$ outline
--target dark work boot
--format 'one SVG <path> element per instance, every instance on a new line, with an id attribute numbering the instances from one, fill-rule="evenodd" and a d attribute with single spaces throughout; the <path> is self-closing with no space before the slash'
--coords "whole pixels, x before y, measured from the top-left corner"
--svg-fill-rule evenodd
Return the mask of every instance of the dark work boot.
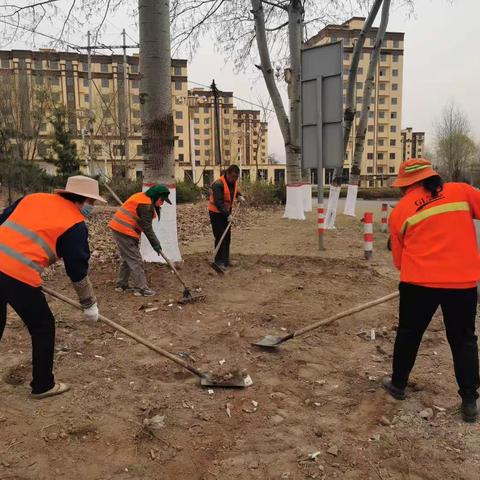
<path id="1" fill-rule="evenodd" d="M 476 423 L 478 416 L 478 411 L 477 404 L 476 400 L 466 400 L 462 400 L 461 411 L 463 421 L 469 423 Z"/>
<path id="2" fill-rule="evenodd" d="M 405 398 L 405 389 L 402 389 L 397 387 L 392 384 L 390 375 L 385 377 L 383 377 L 381 383 L 382 383 L 382 387 L 394 398 L 398 400 L 404 400 Z"/>

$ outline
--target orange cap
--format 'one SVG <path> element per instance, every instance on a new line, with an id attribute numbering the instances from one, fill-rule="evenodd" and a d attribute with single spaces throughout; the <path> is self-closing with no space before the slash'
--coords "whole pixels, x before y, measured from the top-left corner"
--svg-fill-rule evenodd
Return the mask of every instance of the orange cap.
<path id="1" fill-rule="evenodd" d="M 392 184 L 391 187 L 407 187 L 430 177 L 439 175 L 432 167 L 431 162 L 424 159 L 408 159 L 400 165 L 398 176 Z"/>

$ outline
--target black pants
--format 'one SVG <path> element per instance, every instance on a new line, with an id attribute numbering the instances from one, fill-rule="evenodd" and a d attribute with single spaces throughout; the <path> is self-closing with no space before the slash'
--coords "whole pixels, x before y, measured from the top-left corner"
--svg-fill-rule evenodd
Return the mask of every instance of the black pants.
<path id="1" fill-rule="evenodd" d="M 31 387 L 34 394 L 42 393 L 54 387 L 53 365 L 55 337 L 55 320 L 42 291 L 6 275 L 0 272 L 0 341 L 4 331 L 6 322 L 7 304 L 9 304 L 21 318 L 27 327 L 32 339 L 32 378 Z"/>
<path id="2" fill-rule="evenodd" d="M 221 213 L 209 212 L 210 218 L 213 234 L 215 238 L 215 247 L 217 246 L 228 224 L 227 218 Z M 231 233 L 231 229 L 229 229 L 215 258 L 215 262 L 218 264 L 228 266 L 229 264 L 230 251 Z"/>
<path id="3" fill-rule="evenodd" d="M 459 395 L 466 400 L 472 400 L 478 398 L 477 390 L 480 385 L 477 339 L 475 332 L 475 325 L 477 302 L 477 288 L 459 289 L 450 289 L 428 288 L 405 283 L 400 283 L 400 305 L 399 326 L 395 342 L 394 350 L 392 384 L 400 388 L 405 388 L 411 371 L 414 365 L 418 349 L 423 335 L 438 307 L 441 306 L 448 341 L 452 352 L 455 374 L 459 389 Z"/>

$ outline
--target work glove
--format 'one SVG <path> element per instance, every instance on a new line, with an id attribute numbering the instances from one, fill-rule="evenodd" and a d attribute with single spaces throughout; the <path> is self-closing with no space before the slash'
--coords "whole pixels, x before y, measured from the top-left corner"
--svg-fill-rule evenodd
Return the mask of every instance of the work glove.
<path id="1" fill-rule="evenodd" d="M 91 321 L 95 321 L 95 322 L 99 320 L 99 312 L 98 305 L 99 304 L 95 303 L 94 304 L 87 308 L 83 310 L 84 315 L 87 320 Z"/>
<path id="2" fill-rule="evenodd" d="M 159 246 L 155 248 L 155 252 L 159 255 L 160 255 L 162 251 L 162 248 L 159 244 Z"/>
<path id="3" fill-rule="evenodd" d="M 238 201 L 241 203 L 245 203 L 246 201 L 245 197 L 243 196 L 238 196 Z"/>
<path id="4" fill-rule="evenodd" d="M 229 223 L 231 223 L 233 219 L 231 213 L 229 216 L 228 214 L 227 221 Z"/>

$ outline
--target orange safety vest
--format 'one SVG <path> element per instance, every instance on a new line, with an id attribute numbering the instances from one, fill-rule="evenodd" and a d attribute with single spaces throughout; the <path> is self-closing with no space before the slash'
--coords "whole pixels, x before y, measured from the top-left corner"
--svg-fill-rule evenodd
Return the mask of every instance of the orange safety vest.
<path id="1" fill-rule="evenodd" d="M 234 191 L 233 200 L 231 197 L 230 190 L 228 184 L 224 175 L 223 175 L 218 179 L 223 183 L 224 191 L 224 202 L 228 212 L 232 211 L 233 204 L 237 196 L 238 190 L 238 181 L 235 182 L 234 187 Z M 209 211 L 217 213 L 220 213 L 220 210 L 216 206 L 214 202 L 213 191 L 210 194 Z"/>
<path id="2" fill-rule="evenodd" d="M 148 205 L 152 204 L 152 199 L 144 193 L 140 192 L 131 196 L 124 202 L 122 206 L 118 208 L 114 216 L 108 225 L 110 229 L 128 236 L 139 239 L 143 230 L 140 226 L 137 214 L 137 207 L 142 204 L 146 204 Z M 155 212 L 153 218 L 157 217 Z"/>
<path id="3" fill-rule="evenodd" d="M 389 221 L 392 243 L 392 252 L 395 264 L 400 270 L 400 278 L 402 282 L 410 283 L 433 288 L 472 288 L 480 278 L 480 257 L 477 245 L 475 227 L 472 219 L 480 219 L 480 191 L 466 184 L 458 183 L 446 183 L 437 197 L 433 197 L 421 186 L 410 191 L 403 197 L 392 211 Z"/>
<path id="4" fill-rule="evenodd" d="M 44 269 L 57 261 L 56 244 L 59 237 L 74 225 L 84 221 L 84 217 L 73 203 L 56 194 L 37 193 L 28 195 L 22 199 L 6 221 L 0 227 L 0 271 L 9 276 L 34 287 L 39 287 L 42 283 L 41 273 Z"/>

